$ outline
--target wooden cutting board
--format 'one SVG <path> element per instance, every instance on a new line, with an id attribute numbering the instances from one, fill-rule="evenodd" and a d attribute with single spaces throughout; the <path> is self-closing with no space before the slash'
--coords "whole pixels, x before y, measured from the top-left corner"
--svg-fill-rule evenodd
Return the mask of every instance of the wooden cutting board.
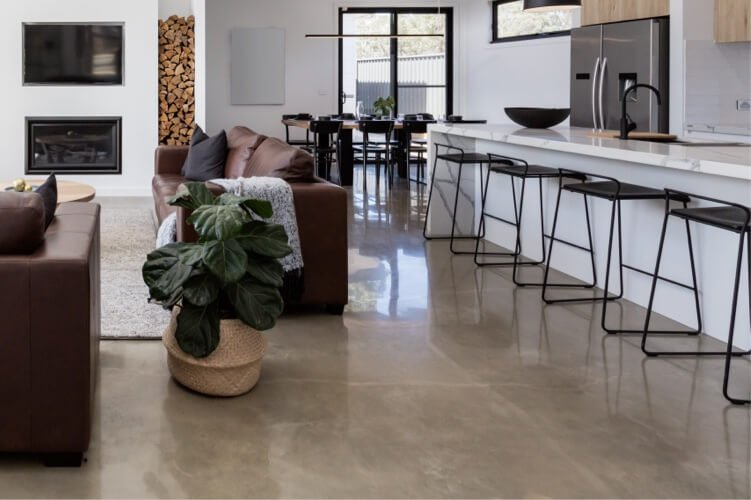
<path id="1" fill-rule="evenodd" d="M 629 133 L 629 138 L 637 140 L 658 141 L 670 142 L 678 139 L 676 135 L 662 133 L 646 132 L 633 131 Z M 611 138 L 615 139 L 620 136 L 620 132 L 608 130 L 597 132 L 593 132 L 588 136 L 592 137 Z"/>

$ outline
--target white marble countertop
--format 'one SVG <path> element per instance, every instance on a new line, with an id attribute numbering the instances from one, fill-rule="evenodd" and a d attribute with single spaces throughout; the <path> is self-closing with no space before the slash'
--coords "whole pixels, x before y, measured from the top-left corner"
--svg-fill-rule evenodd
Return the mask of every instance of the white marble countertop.
<path id="1" fill-rule="evenodd" d="M 714 146 L 708 147 L 688 147 L 677 144 L 654 143 L 642 141 L 612 139 L 599 137 L 593 137 L 590 129 L 571 127 L 557 127 L 550 129 L 527 129 L 511 124 L 454 124 L 431 124 L 429 130 L 434 132 L 505 143 L 609 159 L 735 178 L 751 181 L 751 146 L 731 147 Z"/>

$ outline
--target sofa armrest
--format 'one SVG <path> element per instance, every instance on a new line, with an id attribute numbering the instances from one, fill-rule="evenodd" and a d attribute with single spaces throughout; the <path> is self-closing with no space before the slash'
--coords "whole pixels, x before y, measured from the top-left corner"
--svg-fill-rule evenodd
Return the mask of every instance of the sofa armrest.
<path id="1" fill-rule="evenodd" d="M 300 302 L 306 304 L 334 305 L 342 306 L 348 303 L 348 208 L 347 193 L 343 188 L 327 182 L 318 183 L 292 183 L 296 214 L 305 270 L 304 294 Z"/>
<path id="2" fill-rule="evenodd" d="M 180 174 L 189 150 L 189 146 L 180 146 L 174 145 L 170 146 L 164 145 L 156 147 L 155 158 L 155 175 L 166 174 Z"/>

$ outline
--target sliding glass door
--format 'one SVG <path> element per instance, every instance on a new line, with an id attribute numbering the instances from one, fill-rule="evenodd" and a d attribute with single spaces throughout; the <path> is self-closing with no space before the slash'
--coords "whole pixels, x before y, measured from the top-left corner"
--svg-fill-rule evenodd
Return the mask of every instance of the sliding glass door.
<path id="1" fill-rule="evenodd" d="M 339 65 L 340 113 L 356 113 L 359 102 L 364 113 L 371 114 L 375 112 L 373 104 L 379 97 L 393 97 L 395 101 L 394 115 L 430 113 L 436 118 L 451 114 L 453 93 L 452 84 L 453 21 L 451 9 L 409 8 L 342 8 L 340 12 L 339 34 L 358 36 L 344 38 L 339 41 Z M 381 35 L 372 38 L 366 35 Z M 422 36 L 418 35 L 442 35 L 438 36 Z"/>

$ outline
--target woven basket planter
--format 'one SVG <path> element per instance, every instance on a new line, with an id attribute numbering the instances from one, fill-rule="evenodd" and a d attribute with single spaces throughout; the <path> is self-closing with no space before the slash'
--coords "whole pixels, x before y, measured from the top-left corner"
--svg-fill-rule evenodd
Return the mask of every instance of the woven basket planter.
<path id="1" fill-rule="evenodd" d="M 256 384 L 260 376 L 262 358 L 265 353 L 267 344 L 262 334 L 238 320 L 222 320 L 220 326 L 220 341 L 216 350 L 206 358 L 200 359 L 195 358 L 181 350 L 175 338 L 177 309 L 175 308 L 169 325 L 163 334 L 163 342 L 168 353 L 168 367 L 174 379 L 182 385 L 202 394 L 225 397 L 239 396 L 251 390 Z"/>

